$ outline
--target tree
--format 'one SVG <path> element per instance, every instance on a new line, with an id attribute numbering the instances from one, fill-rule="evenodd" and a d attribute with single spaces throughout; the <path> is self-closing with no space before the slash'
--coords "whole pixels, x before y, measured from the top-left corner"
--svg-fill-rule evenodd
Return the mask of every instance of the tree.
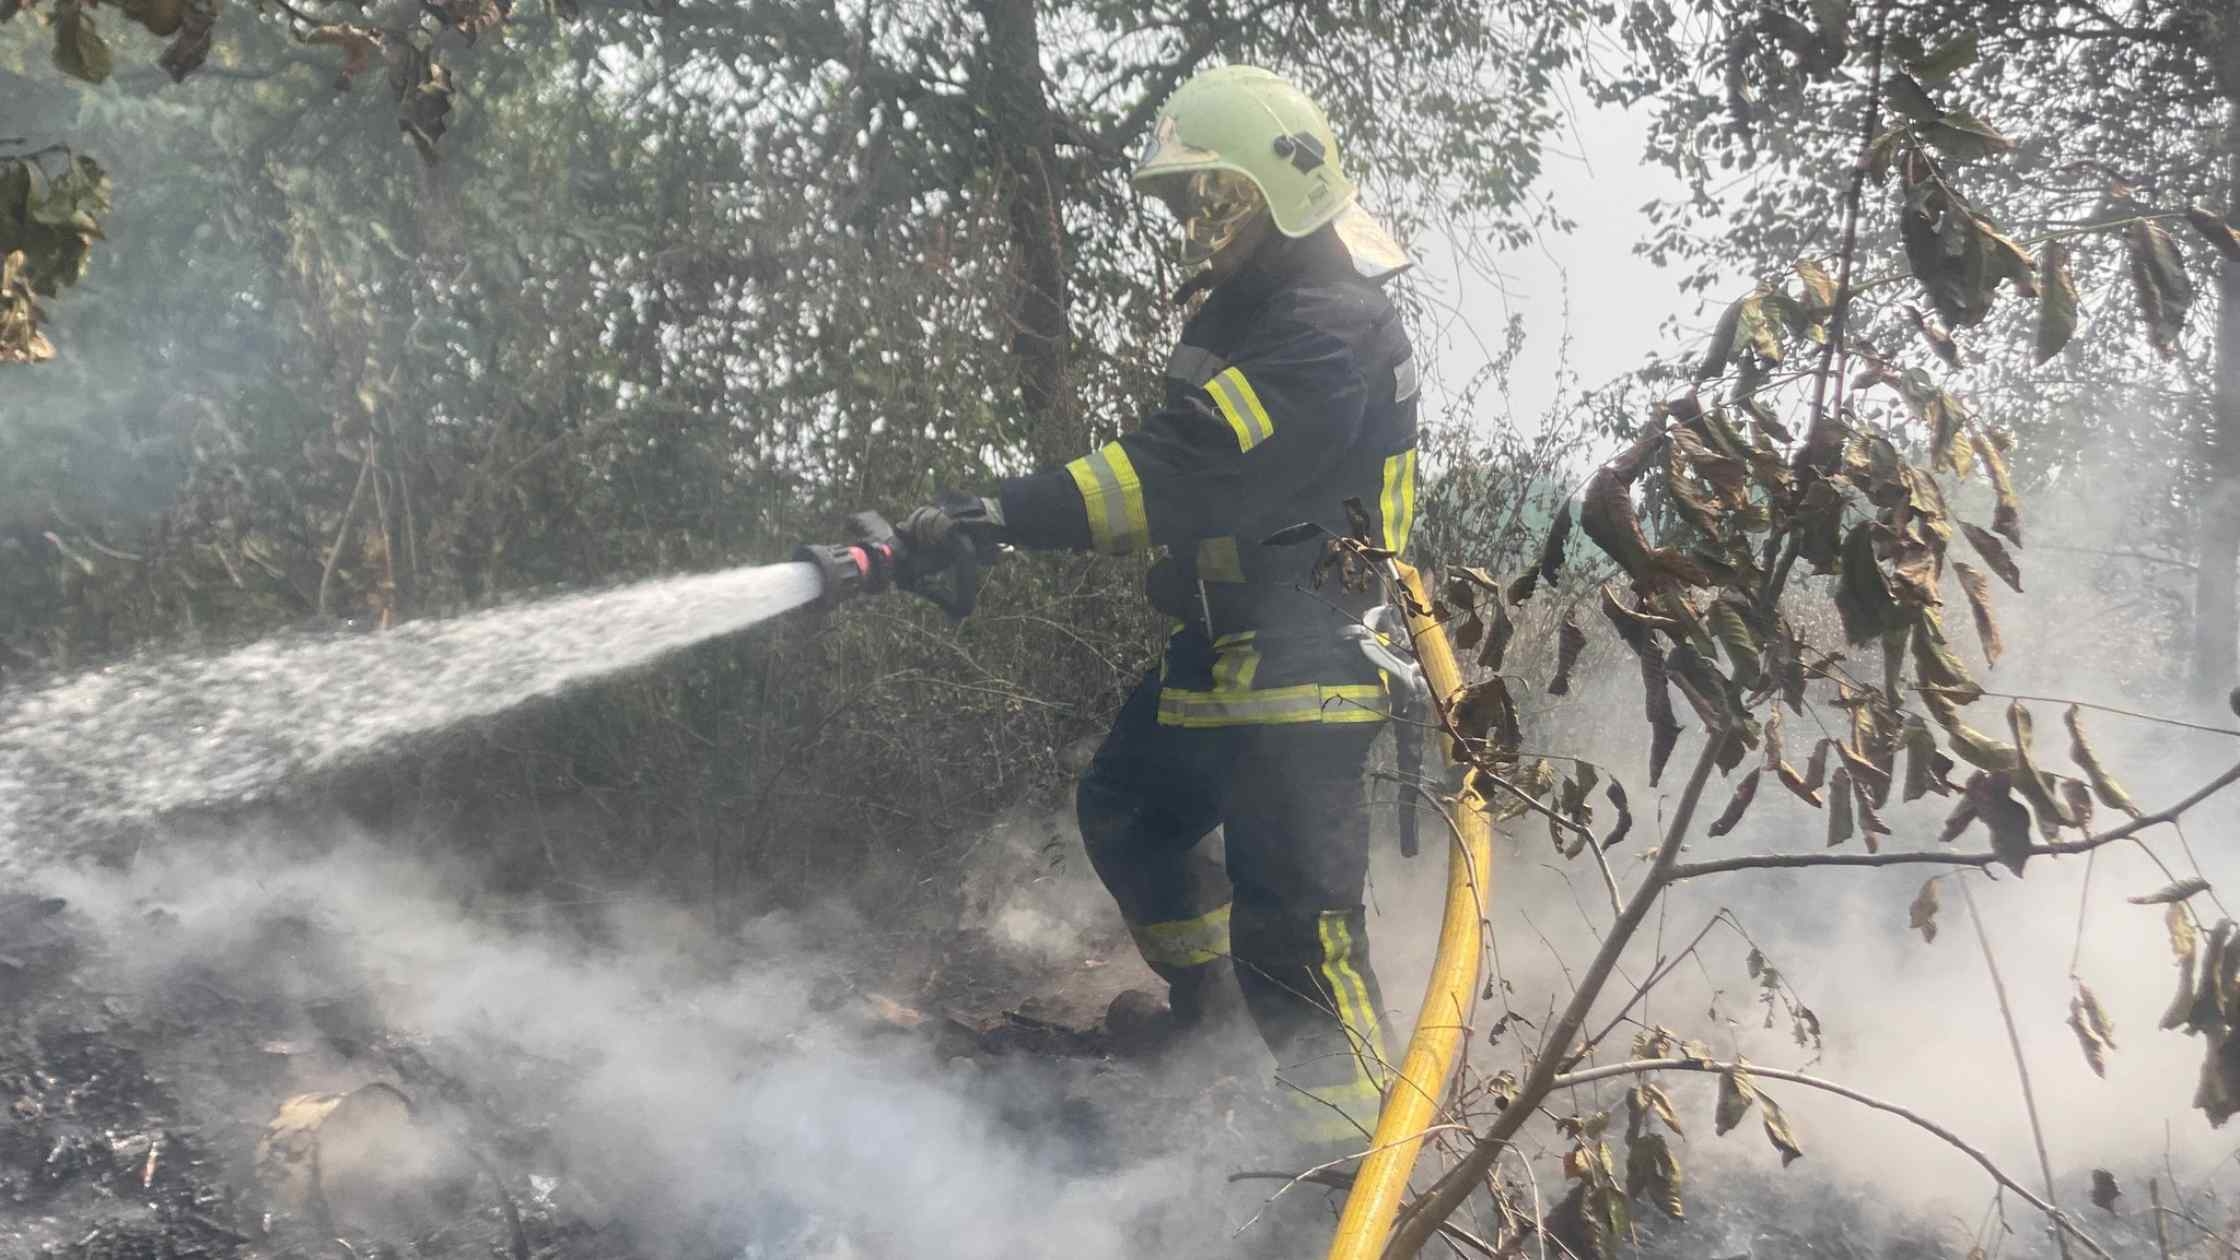
<path id="1" fill-rule="evenodd" d="M 2194 0 L 2158 0 L 2117 11 L 2095 3 L 1937 3 L 1886 5 L 1894 65 L 1886 96 L 1893 132 L 1924 137 L 1984 204 L 2000 207 L 2002 232 L 2030 246 L 2061 236 L 2060 264 L 2078 298 L 2061 329 L 2105 319 L 2132 321 L 2144 335 L 2033 341 L 2030 311 L 1936 310 L 1937 350 L 1973 361 L 1981 385 L 1971 391 L 2000 423 L 2030 433 L 2019 474 L 2032 481 L 2135 454 L 2171 469 L 2161 501 L 2142 504 L 2143 528 L 2197 560 L 2188 656 L 2196 696 L 2219 701 L 2240 675 L 2240 613 L 2233 582 L 2240 565 L 2240 449 L 2239 303 L 2231 300 L 2236 252 L 2223 222 L 2239 207 L 2240 33 L 2225 6 Z M 1827 22 L 1843 5 L 1778 5 L 1747 9 L 1705 4 L 1686 7 L 1705 23 L 1700 43 L 1683 41 L 1666 22 L 1641 20 L 1626 31 L 1638 61 L 1600 84 L 1609 96 L 1653 103 L 1658 118 L 1654 154 L 1692 181 L 1690 203 L 1669 208 L 1652 253 L 1721 263 L 1833 254 L 1842 228 L 1842 182 L 1825 178 L 1811 157 L 1840 136 L 1844 94 L 1855 90 L 1862 43 Z M 1893 222 L 1861 237 L 1859 261 L 1869 277 L 1908 269 L 1908 248 Z M 1864 294 L 1859 327 L 1898 330 L 1910 320 L 1897 289 Z M 2216 275 L 2219 298 L 2214 322 L 2190 318 L 2199 278 Z M 2177 226 L 2190 207 L 2205 209 L 2196 232 Z"/>

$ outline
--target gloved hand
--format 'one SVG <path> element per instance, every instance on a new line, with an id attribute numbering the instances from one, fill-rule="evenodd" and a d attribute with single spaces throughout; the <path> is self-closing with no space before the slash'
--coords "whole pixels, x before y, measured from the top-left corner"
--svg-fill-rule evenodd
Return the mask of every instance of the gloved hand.
<path id="1" fill-rule="evenodd" d="M 1005 542 L 1006 533 L 1000 501 L 946 490 L 938 496 L 935 504 L 914 509 L 896 529 L 913 554 L 932 562 L 952 556 L 958 539 L 968 540 L 983 562 L 992 558 L 993 549 Z"/>

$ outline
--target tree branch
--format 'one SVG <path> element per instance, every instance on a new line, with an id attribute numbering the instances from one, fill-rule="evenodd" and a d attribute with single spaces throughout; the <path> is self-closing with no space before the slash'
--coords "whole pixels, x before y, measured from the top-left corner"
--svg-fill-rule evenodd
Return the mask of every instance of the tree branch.
<path id="1" fill-rule="evenodd" d="M 1711 1073 L 1744 1072 L 1753 1077 L 1784 1081 L 1827 1092 L 1898 1117 L 1934 1135 L 1973 1160 L 1996 1181 L 2052 1220 L 2062 1231 L 2105 1260 L 2111 1255 L 2058 1208 L 2037 1196 L 1999 1168 L 1987 1155 L 1942 1125 L 1906 1107 L 1885 1100 L 1840 1083 L 1794 1071 L 1744 1063 L 1685 1058 L 1653 1060 L 1638 1060 L 1586 1069 L 1555 1078 L 1553 1088 L 1568 1089 L 1611 1078 L 1666 1070 Z"/>
<path id="2" fill-rule="evenodd" d="M 1871 867 L 1922 864 L 1983 868 L 2008 859 L 1994 852 L 1954 853 L 1910 851 L 1906 852 L 1766 854 L 1676 864 L 1669 873 L 1672 882 L 1731 871 L 1751 869 L 1793 869 L 1813 867 Z M 2086 853 L 2157 825 L 2174 822 L 2185 812 L 2240 779 L 2240 764 L 2236 764 L 2185 798 L 2162 811 L 2140 817 L 2114 829 L 2077 840 L 2030 845 L 2026 856 L 2060 856 Z"/>

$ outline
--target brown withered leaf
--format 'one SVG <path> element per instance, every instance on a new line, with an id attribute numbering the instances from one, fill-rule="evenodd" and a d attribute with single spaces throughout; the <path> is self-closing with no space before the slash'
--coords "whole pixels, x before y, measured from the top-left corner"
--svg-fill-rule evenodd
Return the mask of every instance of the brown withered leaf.
<path id="1" fill-rule="evenodd" d="M 1628 1103 L 1631 1114 L 1629 1134 L 1647 1133 L 1646 1121 L 1652 1115 L 1673 1133 L 1684 1135 L 1684 1130 L 1677 1118 L 1671 1098 L 1661 1086 L 1653 1082 L 1646 1082 L 1629 1091 Z"/>
<path id="2" fill-rule="evenodd" d="M 1729 833 L 1739 823 L 1754 799 L 1761 773 L 1752 773 L 1742 778 L 1737 784 L 1723 812 L 1711 825 L 1708 834 L 1712 837 L 1720 837 Z"/>
<path id="3" fill-rule="evenodd" d="M 2177 991 L 2158 1022 L 2158 1029 L 2164 1031 L 2175 1030 L 2185 1025 L 2191 1016 L 2197 997 L 2196 971 L 2197 963 L 2195 954 L 2191 948 L 2177 955 L 2177 963 L 2180 974 Z M 2191 926 L 2190 918 L 2187 922 L 2189 933 Z"/>
<path id="4" fill-rule="evenodd" d="M 1794 269 L 1804 292 L 1807 313 L 1817 318 L 1832 313 L 1837 295 L 1836 282 L 1816 260 L 1804 259 L 1795 264 Z"/>
<path id="5" fill-rule="evenodd" d="M 1903 799 L 1910 802 L 1928 794 L 1949 795 L 1956 789 L 1948 777 L 1955 763 L 1941 751 L 1930 728 L 1918 715 L 1908 715 L 1903 725 L 1900 742 L 1906 756 Z"/>
<path id="6" fill-rule="evenodd" d="M 1453 627 L 1448 635 L 1456 651 L 1467 651 L 1479 644 L 1485 631 L 1485 623 L 1476 610 L 1472 609 L 1457 623 L 1450 621 Z"/>
<path id="7" fill-rule="evenodd" d="M 1675 746 L 1682 728 L 1676 718 L 1670 695 L 1668 672 L 1663 655 L 1653 650 L 1638 655 L 1645 692 L 1645 712 L 1652 736 L 1650 755 L 1650 784 L 1656 786 Z"/>
<path id="8" fill-rule="evenodd" d="M 1527 570 L 1509 584 L 1506 594 L 1506 602 L 1512 605 L 1521 605 L 1529 600 L 1535 592 L 1539 581 L 1539 574 L 1537 568 Z"/>
<path id="9" fill-rule="evenodd" d="M 2137 818 L 2144 814 L 2127 792 L 2104 767 L 2084 733 L 2081 724 L 2081 706 L 2072 704 L 2065 712 L 2064 720 L 2071 737 L 2070 756 L 2074 764 L 2084 771 L 2095 792 L 2103 804 Z"/>
<path id="10" fill-rule="evenodd" d="M 2186 214 L 2189 224 L 2227 259 L 2240 260 L 2240 237 L 2223 218 L 2203 207 L 2196 205 L 2188 207 Z"/>
<path id="11" fill-rule="evenodd" d="M 2048 776 L 2037 768 L 2033 755 L 2033 719 L 2028 709 L 2019 700 L 2010 702 L 2007 713 L 2009 728 L 2014 738 L 2018 763 L 2013 775 L 2014 785 L 2031 807 L 2043 835 L 2049 840 L 2056 837 L 2061 826 L 2074 826 L 2076 821 L 2054 790 Z"/>
<path id="12" fill-rule="evenodd" d="M 1937 691 L 1923 692 L 1923 704 L 1945 729 L 1951 750 L 1964 760 L 1985 770 L 2000 772 L 2012 770 L 2018 763 L 2018 755 L 2011 745 L 1984 734 L 1960 720 L 1958 705 Z"/>
<path id="13" fill-rule="evenodd" d="M 1971 435 L 1974 448 L 1992 482 L 1995 493 L 1995 506 L 1992 531 L 2004 536 L 2017 547 L 2024 546 L 2019 518 L 2020 507 L 2005 457 L 1999 443 L 1987 438 L 1979 428 Z M 1996 570 L 2000 568 L 2000 562 L 1986 553 L 1985 558 Z M 2019 576 L 2009 579 L 2016 590 L 2021 590 Z"/>
<path id="14" fill-rule="evenodd" d="M 1631 498 L 1630 488 L 1664 438 L 1660 432 L 1641 438 L 1620 455 L 1601 465 L 1590 479 L 1582 496 L 1578 524 L 1588 537 L 1643 589 L 1658 589 L 1672 580 L 1655 561 Z"/>
<path id="15" fill-rule="evenodd" d="M 2003 651 L 2003 641 L 1991 605 L 1989 580 L 1984 573 L 1963 561 L 1953 560 L 1953 567 L 1970 605 L 1979 639 L 1988 667 L 1994 667 Z"/>
<path id="16" fill-rule="evenodd" d="M 1886 770 L 1848 744 L 1837 743 L 1836 750 L 1854 783 L 1860 784 L 1863 790 L 1877 800 L 1886 797 L 1890 776 Z M 1854 713 L 1871 712 L 1869 706 L 1860 706 Z"/>
<path id="17" fill-rule="evenodd" d="M 1908 304 L 1904 309 L 1919 334 L 1941 360 L 1954 369 L 1962 368 L 1962 359 L 1956 343 L 1950 334 L 1934 323 L 1915 306 Z"/>
<path id="18" fill-rule="evenodd" d="M 2075 1033 L 2088 1064 L 2097 1076 L 2105 1078 L 2107 1055 L 2115 1046 L 2109 1022 L 2095 995 L 2081 980 L 2073 981 L 2075 991 L 2071 1003 L 2068 1024 Z"/>
<path id="19" fill-rule="evenodd" d="M 1964 793 L 1947 817 L 1937 838 L 1940 844 L 1952 844 L 1977 818 L 1974 800 Z"/>
<path id="20" fill-rule="evenodd" d="M 2165 357 L 2174 355 L 2195 294 L 2193 286 L 2185 271 L 2182 256 L 2170 235 L 2154 220 L 2142 218 L 2134 220 L 2125 231 L 2125 242 L 2137 299 L 2153 347 Z"/>
<path id="21" fill-rule="evenodd" d="M 1908 623 L 1909 610 L 1897 600 L 1875 554 L 1872 523 L 1862 522 L 1853 528 L 1843 544 L 1840 576 L 1835 598 L 1847 640 L 1853 644 L 1866 643 Z"/>
<path id="22" fill-rule="evenodd" d="M 2121 1192 L 2114 1174 L 2108 1170 L 2096 1168 L 2091 1172 L 2092 1184 L 2090 1199 L 2095 1206 L 2112 1215 L 2114 1211 L 2114 1205 Z"/>
<path id="23" fill-rule="evenodd" d="M 1762 644 L 1750 626 L 1738 601 L 1723 597 L 1713 603 L 1706 616 L 1710 631 L 1727 656 L 1735 682 L 1747 689 L 1756 687 L 1761 677 Z"/>
<path id="24" fill-rule="evenodd" d="M 2095 812 L 2095 802 L 2089 785 L 2083 781 L 2069 776 L 2048 775 L 2054 782 L 2068 816 L 2074 819 L 2074 825 L 2083 831 L 2090 832 Z"/>
<path id="25" fill-rule="evenodd" d="M 1932 878 L 1924 883 L 1909 907 L 1909 926 L 1921 932 L 1925 943 L 1934 943 L 1938 929 L 1936 919 L 1940 906 L 1937 884 L 1939 880 Z"/>
<path id="26" fill-rule="evenodd" d="M 1879 852 L 1878 836 L 1891 834 L 1889 827 L 1877 811 L 1874 800 L 1864 782 L 1856 776 L 1852 777 L 1852 785 L 1861 837 L 1869 853 Z"/>
<path id="27" fill-rule="evenodd" d="M 2023 588 L 2019 568 L 1999 539 L 1975 524 L 1963 521 L 1960 526 L 1971 545 L 1990 567 L 2018 594 Z"/>
<path id="28" fill-rule="evenodd" d="M 1941 618 L 1935 609 L 1923 608 L 1918 611 L 1916 631 L 1911 640 L 1917 681 L 1921 687 L 1955 705 L 1968 705 L 1982 695 L 1983 690 L 1952 649 L 1944 635 Z"/>
<path id="29" fill-rule="evenodd" d="M 1605 850 L 1613 848 L 1628 838 L 1633 821 L 1626 793 L 1621 783 L 1614 776 L 1606 788 L 1606 795 L 1616 812 L 1616 820 L 1611 830 L 1599 844 Z"/>
<path id="30" fill-rule="evenodd" d="M 1784 1168 L 1803 1156 L 1803 1152 L 1795 1139 L 1782 1110 L 1771 1097 L 1760 1093 L 1758 1097 L 1759 1108 L 1765 1133 L 1769 1142 L 1779 1152 Z"/>
<path id="31" fill-rule="evenodd" d="M 1966 788 L 1967 798 L 1975 818 L 1983 822 L 1991 834 L 1991 847 L 2001 862 L 2017 875 L 2022 874 L 2032 843 L 2030 811 L 2010 794 L 2011 780 L 2005 771 L 1980 771 L 1971 776 Z"/>
<path id="32" fill-rule="evenodd" d="M 1538 571 L 1540 578 L 1553 589 L 1557 584 L 1565 553 L 1566 544 L 1573 525 L 1573 513 L 1571 504 L 1567 499 L 1559 509 L 1546 538 L 1539 558 Z"/>
<path id="33" fill-rule="evenodd" d="M 1854 808 L 1854 794 L 1850 775 L 1847 769 L 1839 766 L 1834 771 L 1829 783 L 1829 812 L 1826 843 L 1827 847 L 1838 847 L 1851 839 L 1855 831 Z"/>
<path id="34" fill-rule="evenodd" d="M 1495 752 L 1513 752 L 1521 745 L 1521 732 L 1515 705 L 1504 678 L 1498 674 L 1463 689 L 1453 706 L 1452 719 L 1457 729 L 1467 741 L 1487 741 Z"/>
<path id="35" fill-rule="evenodd" d="M 1758 1097 L 1754 1082 L 1745 1069 L 1738 1064 L 1737 1068 L 1721 1073 L 1715 1115 L 1715 1135 L 1722 1136 L 1740 1124 Z"/>
<path id="36" fill-rule="evenodd" d="M 1492 620 L 1478 657 L 1478 663 L 1486 669 L 1497 672 L 1501 669 L 1506 650 L 1515 633 L 1516 628 L 1502 600 L 1495 598 L 1488 605 Z"/>
<path id="37" fill-rule="evenodd" d="M 2060 240 L 2050 240 L 2041 247 L 2038 269 L 2044 278 L 2035 337 L 2035 360 L 2041 365 L 2059 354 L 2072 337 L 2078 322 L 2079 296 L 2069 263 L 2067 247 Z"/>
<path id="38" fill-rule="evenodd" d="M 1549 694 L 1561 696 L 1569 694 L 1572 672 L 1587 642 L 1585 633 L 1579 625 L 1574 612 L 1567 613 L 1559 631 L 1559 647 L 1556 674 L 1548 688 Z"/>
<path id="39" fill-rule="evenodd" d="M 1684 1219 L 1684 1213 L 1680 1193 L 1682 1174 L 1677 1160 L 1663 1135 L 1651 1133 L 1633 1139 L 1629 1145 L 1626 1192 L 1629 1198 L 1647 1197 L 1672 1220 Z"/>
<path id="40" fill-rule="evenodd" d="M 2169 904 L 2180 903 L 2210 888 L 2209 882 L 2195 875 L 2175 881 L 2149 894 L 2127 898 L 2129 903 L 2138 905 Z"/>
<path id="41" fill-rule="evenodd" d="M 1829 763 L 1829 755 L 1835 746 L 1835 740 L 1824 738 L 1815 747 L 1809 759 L 1803 785 L 1808 792 L 1817 792 L 1825 782 Z"/>
<path id="42" fill-rule="evenodd" d="M 2182 903 L 2172 902 L 2165 913 L 2165 923 L 2174 957 L 2189 958 L 2196 952 L 2199 942 L 2199 935 L 2192 916 Z"/>
<path id="43" fill-rule="evenodd" d="M 178 84 L 206 62 L 213 43 L 213 32 L 223 0 L 186 0 L 180 11 L 179 23 L 172 41 L 158 59 L 158 65 Z"/>

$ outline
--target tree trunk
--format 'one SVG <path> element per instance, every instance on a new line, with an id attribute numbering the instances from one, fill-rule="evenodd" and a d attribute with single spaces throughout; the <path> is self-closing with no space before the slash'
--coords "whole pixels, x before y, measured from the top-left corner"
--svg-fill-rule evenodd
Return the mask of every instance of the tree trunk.
<path id="1" fill-rule="evenodd" d="M 1009 314 L 1019 390 L 1029 423 L 1029 447 L 1038 463 L 1052 463 L 1079 453 L 1080 441 L 1067 376 L 1071 332 L 1066 256 L 1054 122 L 1047 107 L 1035 0 L 980 0 L 978 5 L 987 33 L 982 85 L 989 108 L 991 137 L 1004 179 L 1016 284 Z"/>
<path id="2" fill-rule="evenodd" d="M 2240 261 L 2226 259 L 2219 272 L 2215 378 L 2212 413 L 2204 444 L 2205 484 L 2199 511 L 2199 550 L 2194 614 L 2193 673 L 2196 692 L 2203 701 L 2220 701 L 2240 678 L 2240 511 Z M 2229 104 L 2226 138 L 2226 213 L 2240 211 L 2240 98 Z"/>

